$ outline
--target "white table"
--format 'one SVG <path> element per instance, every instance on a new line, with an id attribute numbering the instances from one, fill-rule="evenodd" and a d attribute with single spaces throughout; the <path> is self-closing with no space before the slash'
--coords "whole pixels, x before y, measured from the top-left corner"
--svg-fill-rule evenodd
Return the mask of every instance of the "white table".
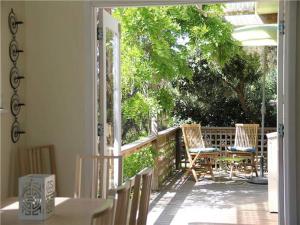
<path id="1" fill-rule="evenodd" d="M 16 198 L 10 199 L 4 204 L 0 210 L 0 214 L 1 220 L 0 224 L 3 225 L 66 225 L 86 225 L 90 224 L 91 216 L 95 211 L 102 210 L 109 207 L 113 204 L 113 200 L 97 199 L 82 199 L 64 198 L 58 197 L 60 198 L 55 198 L 55 214 L 50 217 L 46 220 L 42 221 L 35 221 L 19 220 L 18 215 L 18 210 L 19 206 L 18 202 Z"/>

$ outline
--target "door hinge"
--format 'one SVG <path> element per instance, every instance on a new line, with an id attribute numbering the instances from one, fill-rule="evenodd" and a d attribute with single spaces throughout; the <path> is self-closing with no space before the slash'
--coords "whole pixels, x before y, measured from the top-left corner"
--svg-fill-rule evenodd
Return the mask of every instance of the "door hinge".
<path id="1" fill-rule="evenodd" d="M 278 133 L 280 137 L 284 137 L 284 124 L 279 123 L 278 128 Z"/>
<path id="2" fill-rule="evenodd" d="M 101 27 L 97 27 L 97 40 L 101 41 L 102 39 L 103 41 L 103 28 Z"/>
<path id="3" fill-rule="evenodd" d="M 286 34 L 285 33 L 285 22 L 286 21 L 282 20 L 278 22 L 280 23 L 278 25 L 279 33 L 282 35 Z"/>
<path id="4" fill-rule="evenodd" d="M 104 128 L 103 124 L 99 123 L 98 124 L 97 129 L 97 133 L 99 137 L 104 135 Z"/>

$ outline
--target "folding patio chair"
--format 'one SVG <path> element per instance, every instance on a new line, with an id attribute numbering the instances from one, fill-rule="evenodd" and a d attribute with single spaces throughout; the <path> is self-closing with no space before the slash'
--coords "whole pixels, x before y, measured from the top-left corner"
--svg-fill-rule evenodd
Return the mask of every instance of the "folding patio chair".
<path id="1" fill-rule="evenodd" d="M 257 124 L 236 124 L 235 127 L 236 127 L 235 140 L 234 146 L 232 146 L 228 147 L 227 156 L 233 156 L 233 161 L 231 164 L 231 172 L 230 176 L 232 176 L 233 168 L 235 163 L 246 168 L 247 166 L 251 166 L 251 176 L 254 170 L 255 173 L 258 177 L 255 158 L 257 157 L 257 153 L 258 149 L 257 147 L 258 141 L 258 129 L 259 125 Z M 247 162 L 250 161 L 250 163 Z"/>
<path id="2" fill-rule="evenodd" d="M 188 158 L 189 164 L 189 168 L 187 172 L 191 172 L 196 182 L 198 181 L 198 177 L 196 171 L 197 170 L 207 169 L 213 179 L 213 159 L 219 157 L 220 152 L 217 148 L 211 147 L 205 147 L 205 145 L 202 137 L 201 126 L 200 124 L 185 124 L 181 126 L 183 134 L 186 152 Z"/>

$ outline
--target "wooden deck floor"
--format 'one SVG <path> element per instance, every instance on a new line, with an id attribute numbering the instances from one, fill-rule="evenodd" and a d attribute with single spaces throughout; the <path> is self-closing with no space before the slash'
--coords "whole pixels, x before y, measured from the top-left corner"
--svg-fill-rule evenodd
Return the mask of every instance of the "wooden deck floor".
<path id="1" fill-rule="evenodd" d="M 189 179 L 185 179 L 182 175 L 174 180 L 170 185 L 161 192 L 152 195 L 148 217 L 147 225 L 236 225 L 278 225 L 278 214 L 267 212 L 267 186 L 250 184 L 241 179 L 236 179 L 232 181 L 221 179 L 217 182 L 205 179 L 196 183 Z"/>

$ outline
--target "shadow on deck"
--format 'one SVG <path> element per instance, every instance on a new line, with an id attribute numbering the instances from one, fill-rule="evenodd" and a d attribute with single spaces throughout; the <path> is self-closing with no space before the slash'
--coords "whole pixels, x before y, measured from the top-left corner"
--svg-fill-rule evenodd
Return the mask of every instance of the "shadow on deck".
<path id="1" fill-rule="evenodd" d="M 278 215 L 273 213 L 268 213 L 267 190 L 267 186 L 263 185 L 248 184 L 245 180 L 237 178 L 233 180 L 218 179 L 220 181 L 213 181 L 209 179 L 204 179 L 196 183 L 191 178 L 187 178 L 182 175 L 178 175 L 160 192 L 152 194 L 149 210 L 148 221 L 147 225 L 235 225 L 239 224 L 244 225 L 260 224 L 267 225 L 278 225 Z"/>

